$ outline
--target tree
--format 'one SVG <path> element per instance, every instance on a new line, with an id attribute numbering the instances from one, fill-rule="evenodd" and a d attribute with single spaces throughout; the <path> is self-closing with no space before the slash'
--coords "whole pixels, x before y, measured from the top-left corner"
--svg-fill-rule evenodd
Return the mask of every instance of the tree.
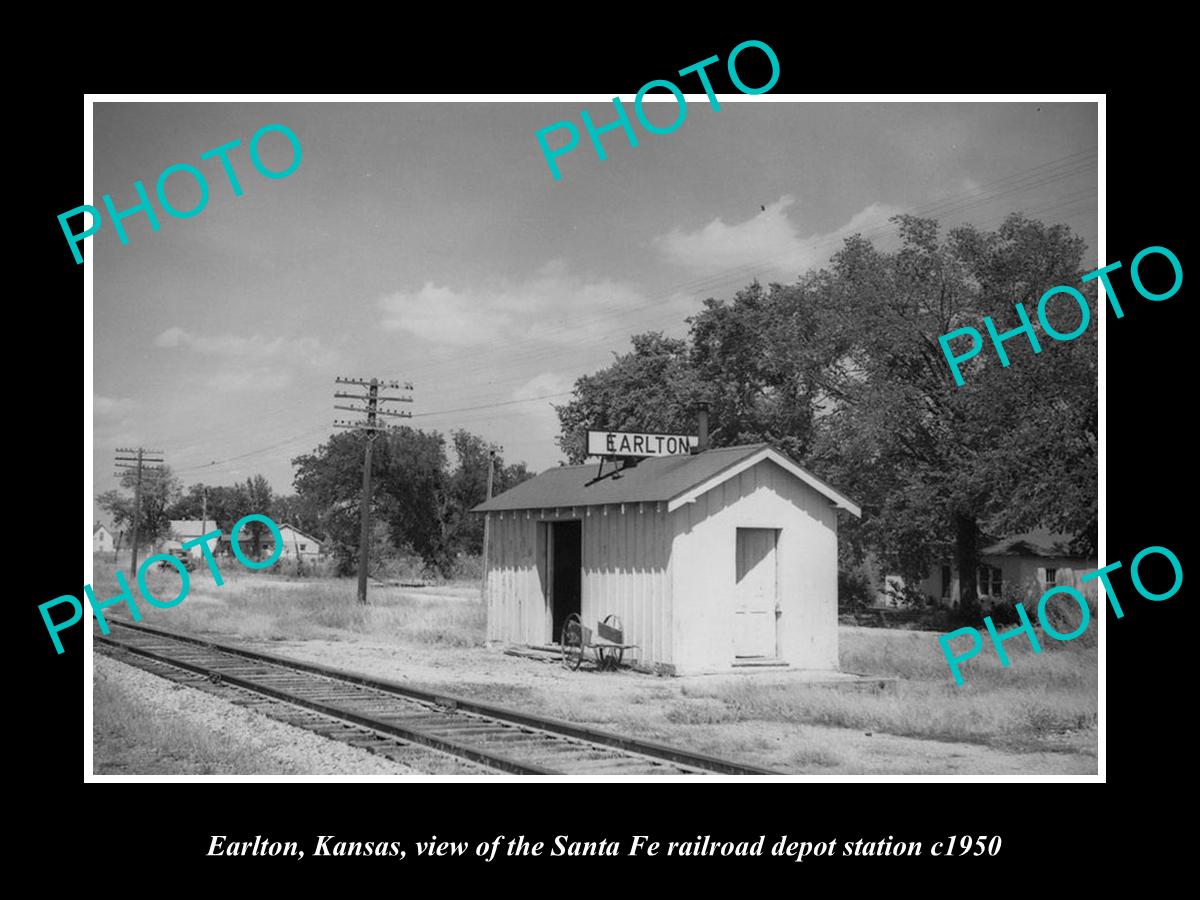
<path id="1" fill-rule="evenodd" d="M 270 516 L 279 524 L 288 523 L 300 530 L 317 537 L 323 536 L 321 526 L 321 508 L 310 498 L 295 494 L 275 497 Z"/>
<path id="2" fill-rule="evenodd" d="M 232 520 L 229 525 L 230 532 L 237 521 L 248 515 L 255 514 L 270 515 L 274 499 L 274 493 L 267 479 L 258 474 L 235 486 L 229 498 L 232 507 L 228 512 Z M 244 526 L 244 531 L 248 531 L 251 537 L 253 558 L 258 559 L 262 557 L 262 538 L 267 532 L 267 525 L 258 521 L 253 521 Z M 238 534 L 239 541 L 243 534 Z"/>
<path id="3" fill-rule="evenodd" d="M 983 315 L 992 316 L 1001 332 L 1016 326 L 1015 301 L 1034 311 L 1041 294 L 1054 285 L 1080 283 L 1083 242 L 1062 226 L 1050 227 L 1014 214 L 994 234 L 959 227 L 940 243 L 936 221 L 900 215 L 901 249 L 885 254 L 860 237 L 851 237 L 835 257 L 818 299 L 825 313 L 815 349 L 822 359 L 813 359 L 809 348 L 799 346 L 797 354 L 823 372 L 820 385 L 826 396 L 814 466 L 865 505 L 864 521 L 847 530 L 910 577 L 924 574 L 939 551 L 953 548 L 964 611 L 977 606 L 975 583 L 982 535 L 1039 524 L 1078 527 L 1082 544 L 1095 544 L 1087 523 L 1095 518 L 1095 431 L 1095 339 L 1059 344 L 1042 335 L 1045 351 L 1036 355 L 1023 337 L 1008 342 L 1009 368 L 981 356 L 964 373 L 965 385 L 956 389 L 937 337 L 965 324 L 981 328 Z M 1075 473 L 1067 484 L 1061 477 L 1065 469 Z"/>
<path id="4" fill-rule="evenodd" d="M 382 443 L 385 447 L 377 500 L 389 525 L 393 541 L 398 546 L 407 543 L 428 565 L 449 576 L 453 558 L 450 537 L 450 527 L 452 499 L 449 493 L 445 439 L 440 433 L 401 427 L 390 433 Z"/>
<path id="5" fill-rule="evenodd" d="M 916 579 L 947 553 L 955 557 L 965 607 L 975 606 L 975 575 L 981 540 L 1042 526 L 1072 533 L 1078 551 L 1095 550 L 1096 538 L 1097 353 L 1094 326 L 1072 342 L 1057 342 L 1042 334 L 1040 355 L 1020 336 L 1005 343 L 1012 364 L 1004 368 L 985 351 L 964 367 L 965 386 L 956 388 L 937 338 L 964 324 L 983 330 L 982 316 L 991 316 L 1002 332 L 1016 326 L 1015 301 L 1035 315 L 1039 298 L 1050 286 L 1079 284 L 1084 243 L 1067 229 L 1012 215 L 994 233 L 959 227 L 941 241 L 936 221 L 899 215 L 900 249 L 882 252 L 859 235 L 851 236 L 825 269 L 806 272 L 789 285 L 752 283 L 727 302 L 709 298 L 691 323 L 687 342 L 650 334 L 633 337 L 634 352 L 617 357 L 608 368 L 577 380 L 574 399 L 559 408 L 560 445 L 574 463 L 584 459 L 583 433 L 587 430 L 691 430 L 691 406 L 703 399 L 712 409 L 714 447 L 768 440 L 861 503 L 865 516 L 841 529 L 844 559 L 853 563 L 871 550 L 889 570 Z M 1072 304 L 1065 302 L 1050 316 L 1060 333 L 1074 330 Z M 1095 310 L 1094 289 L 1080 286 Z"/>
<path id="6" fill-rule="evenodd" d="M 692 365 L 688 342 L 664 337 L 660 332 L 632 336 L 633 351 L 616 357 L 610 366 L 590 376 L 583 376 L 576 381 L 573 400 L 555 408 L 560 422 L 559 446 L 572 463 L 582 462 L 586 455 L 586 430 L 690 433 L 694 428 L 694 410 L 696 403 L 707 398 Z"/>
<path id="7" fill-rule="evenodd" d="M 453 552 L 476 555 L 482 552 L 483 521 L 481 516 L 469 511 L 486 500 L 489 451 L 496 451 L 493 479 L 493 494 L 499 494 L 533 476 L 523 462 L 506 466 L 497 446 L 485 442 L 481 437 L 461 429 L 453 432 L 452 437 L 457 463 L 448 480 L 447 491 L 450 502 L 449 543 Z"/>
<path id="8" fill-rule="evenodd" d="M 372 517 L 388 524 L 394 548 L 409 547 L 431 565 L 444 568 L 447 549 L 447 534 L 444 525 L 446 460 L 443 436 L 404 427 L 376 439 L 372 462 Z M 291 460 L 297 469 L 293 484 L 299 497 L 321 510 L 320 527 L 329 537 L 343 573 L 352 572 L 361 539 L 360 505 L 365 437 L 356 431 L 334 435 L 312 453 Z"/>
<path id="9" fill-rule="evenodd" d="M 784 287 L 774 283 L 765 291 L 757 281 L 736 293 L 730 302 L 707 299 L 701 313 L 691 319 L 691 363 L 695 379 L 705 387 L 692 392 L 708 401 L 713 427 L 709 438 L 715 447 L 765 442 L 775 445 L 793 458 L 804 459 L 809 455 L 820 393 L 815 382 L 831 351 L 815 340 L 821 321 L 821 309 L 810 297 L 820 280 L 802 279 L 799 283 Z M 794 353 L 797 346 L 806 348 L 803 354 Z"/>
<path id="10" fill-rule="evenodd" d="M 772 285 L 766 290 L 756 281 L 736 293 L 730 302 L 709 298 L 700 313 L 688 319 L 691 330 L 687 341 L 652 333 L 632 336 L 633 351 L 616 357 L 611 366 L 576 381 L 574 399 L 557 408 L 561 425 L 559 444 L 572 463 L 585 459 L 587 429 L 687 433 L 695 432 L 696 407 L 703 402 L 710 410 L 710 445 L 718 447 L 767 441 L 799 460 L 807 456 L 811 445 L 819 395 L 809 358 L 793 354 L 796 342 L 810 344 L 819 323 L 814 305 L 804 302 L 808 287 Z"/>
<path id="11" fill-rule="evenodd" d="M 476 435 L 460 430 L 451 434 L 457 463 L 452 469 L 447 458 L 446 439 L 441 433 L 402 427 L 376 440 L 372 466 L 372 520 L 386 523 L 392 552 L 409 551 L 418 554 L 427 566 L 449 577 L 457 552 L 477 553 L 481 546 L 482 521 L 469 510 L 485 499 L 488 450 L 493 448 Z M 296 502 L 318 512 L 318 527 L 327 537 L 345 575 L 353 571 L 361 536 L 359 512 L 364 438 L 356 432 L 335 435 L 311 453 L 294 458 Z M 523 463 L 508 465 L 498 458 L 494 489 L 504 490 L 531 476 Z M 373 545 L 372 559 L 379 558 Z"/>
<path id="12" fill-rule="evenodd" d="M 144 471 L 142 476 L 141 507 L 137 517 L 139 547 L 150 546 L 171 535 L 170 522 L 172 516 L 167 513 L 181 495 L 181 484 L 167 465 L 155 471 Z M 108 513 L 115 527 L 129 532 L 131 541 L 134 518 L 134 501 L 137 479 L 137 470 L 124 470 L 119 482 L 128 494 L 116 489 L 104 492 L 96 497 L 96 503 Z"/>
<path id="13" fill-rule="evenodd" d="M 338 561 L 341 574 L 352 572 L 360 539 L 358 499 L 360 495 L 364 452 L 362 435 L 356 432 L 343 432 L 334 435 L 310 453 L 291 459 L 296 470 L 293 482 L 297 495 L 320 511 L 319 527 L 330 543 L 330 549 Z M 380 440 L 375 449 L 372 468 L 373 476 L 377 478 L 382 469 L 386 444 Z M 379 492 L 375 492 L 374 512 L 378 511 Z"/>
<path id="14" fill-rule="evenodd" d="M 169 507 L 169 518 L 179 520 L 206 520 L 209 530 L 219 530 L 223 533 L 228 534 L 239 517 L 243 504 L 240 486 L 213 486 L 201 484 L 193 484 Z"/>

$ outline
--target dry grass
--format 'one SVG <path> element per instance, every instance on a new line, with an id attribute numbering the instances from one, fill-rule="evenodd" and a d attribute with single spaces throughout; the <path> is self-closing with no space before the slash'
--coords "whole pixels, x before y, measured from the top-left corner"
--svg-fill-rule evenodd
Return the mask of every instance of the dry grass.
<path id="1" fill-rule="evenodd" d="M 98 675 L 93 686 L 94 732 L 94 753 L 93 762 L 95 773 L 104 775 L 137 774 L 208 775 L 297 774 L 298 770 L 275 759 L 257 749 L 196 725 L 179 716 L 155 713 L 114 679 Z"/>
<path id="2" fill-rule="evenodd" d="M 364 635 L 379 639 L 436 646 L 469 647 L 483 643 L 486 614 L 475 593 L 475 601 L 440 592 L 426 597 L 389 589 L 371 589 L 371 602 L 365 606 L 356 603 L 356 583 L 349 579 L 301 581 L 282 581 L 267 575 L 239 572 L 235 565 L 222 561 L 223 586 L 216 587 L 203 567 L 192 573 L 192 590 L 182 604 L 168 609 L 158 609 L 137 598 L 144 622 L 182 631 L 236 635 L 249 640 L 342 640 Z M 152 571 L 146 580 L 152 592 L 169 600 L 179 589 L 179 579 L 175 573 Z M 95 573 L 95 588 L 98 599 L 116 594 L 118 589 L 113 573 L 98 564 Z M 123 615 L 123 607 L 114 607 L 113 617 Z"/>
<path id="3" fill-rule="evenodd" d="M 1057 644 L 1036 655 L 1025 648 L 1008 646 L 1013 665 L 1003 669 L 990 648 L 966 665 L 963 686 L 955 686 L 934 634 L 874 629 L 842 629 L 841 660 L 843 670 L 865 674 L 897 676 L 902 680 L 882 691 L 850 691 L 834 688 L 744 681 L 683 689 L 683 695 L 701 702 L 685 711 L 674 709 L 668 712 L 670 720 L 711 723 L 761 720 L 868 730 L 928 739 L 977 743 L 1006 750 L 1033 751 L 1074 748 L 1079 732 L 1091 731 L 1097 720 L 1097 657 L 1094 647 Z"/>

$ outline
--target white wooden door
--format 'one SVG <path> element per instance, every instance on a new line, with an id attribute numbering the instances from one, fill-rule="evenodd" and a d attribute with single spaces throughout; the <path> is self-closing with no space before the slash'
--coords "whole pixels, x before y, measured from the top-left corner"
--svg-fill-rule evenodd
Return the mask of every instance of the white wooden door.
<path id="1" fill-rule="evenodd" d="M 734 657 L 772 657 L 776 655 L 776 623 L 777 573 L 776 556 L 777 531 L 773 529 L 738 528 L 736 535 L 736 569 L 734 631 Z"/>

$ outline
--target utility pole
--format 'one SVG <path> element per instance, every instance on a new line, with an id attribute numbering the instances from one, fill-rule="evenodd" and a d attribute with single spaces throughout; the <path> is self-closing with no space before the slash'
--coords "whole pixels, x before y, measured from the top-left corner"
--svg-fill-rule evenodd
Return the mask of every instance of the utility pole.
<path id="1" fill-rule="evenodd" d="M 488 565 L 489 553 L 490 519 L 491 513 L 484 513 L 484 529 L 483 538 L 481 596 L 486 608 L 487 598 Z M 493 480 L 494 466 L 497 449 L 503 451 L 502 447 L 489 449 L 486 495 L 486 499 L 490 501 L 493 493 Z"/>
<path id="2" fill-rule="evenodd" d="M 366 406 L 346 406 L 334 404 L 336 408 L 365 414 L 366 418 L 354 422 L 341 420 L 334 420 L 335 427 L 347 428 L 362 432 L 365 438 L 364 466 L 360 507 L 360 539 L 357 599 L 360 604 L 367 604 L 367 576 L 369 557 L 371 486 L 373 444 L 379 433 L 392 431 L 396 426 L 380 423 L 378 417 L 383 416 L 410 418 L 412 413 L 391 411 L 380 408 L 379 404 L 385 402 L 412 402 L 411 396 L 386 396 L 378 394 L 381 388 L 412 390 L 412 384 L 374 378 L 368 379 L 343 378 L 339 376 L 334 381 L 339 384 L 356 385 L 367 388 L 368 394 L 335 393 L 335 398 L 356 399 L 365 401 Z"/>
<path id="3" fill-rule="evenodd" d="M 139 529 L 141 509 L 141 494 L 144 472 L 156 473 L 161 471 L 161 465 L 147 465 L 147 463 L 163 463 L 163 458 L 146 456 L 146 454 L 161 454 L 162 450 L 149 450 L 140 447 L 136 448 L 117 448 L 117 454 L 131 454 L 126 456 L 117 455 L 115 463 L 117 468 L 136 469 L 135 493 L 132 522 L 131 564 L 130 571 L 131 579 L 136 577 L 139 540 Z M 121 477 L 123 473 L 117 472 L 116 476 Z"/>

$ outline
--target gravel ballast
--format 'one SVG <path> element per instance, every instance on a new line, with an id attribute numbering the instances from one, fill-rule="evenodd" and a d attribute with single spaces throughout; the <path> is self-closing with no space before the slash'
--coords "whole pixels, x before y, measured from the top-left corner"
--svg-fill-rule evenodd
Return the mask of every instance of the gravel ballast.
<path id="1" fill-rule="evenodd" d="M 93 686 L 105 681 L 116 686 L 119 698 L 152 716 L 154 723 L 169 733 L 199 733 L 212 736 L 222 749 L 235 754 L 239 752 L 268 765 L 271 771 L 259 770 L 264 774 L 321 775 L 403 775 L 420 774 L 417 770 L 368 752 L 274 720 L 262 714 L 192 688 L 176 684 L 98 653 L 94 657 Z M 96 774 L 208 774 L 169 754 L 156 756 L 154 747 L 130 746 L 121 737 L 123 729 L 109 727 L 98 710 L 94 724 L 94 765 Z M 225 774 L 218 765 L 211 774 Z"/>

